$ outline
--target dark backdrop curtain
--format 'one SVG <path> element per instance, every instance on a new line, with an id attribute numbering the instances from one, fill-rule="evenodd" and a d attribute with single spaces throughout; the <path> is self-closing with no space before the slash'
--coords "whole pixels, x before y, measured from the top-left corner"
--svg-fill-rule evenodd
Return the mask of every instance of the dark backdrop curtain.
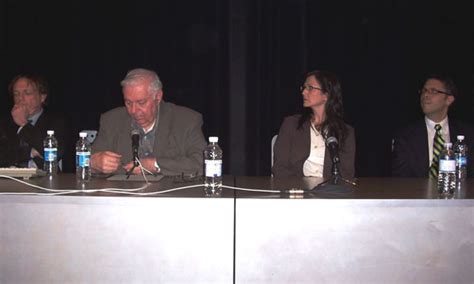
<path id="1" fill-rule="evenodd" d="M 223 138 L 228 135 L 228 99 L 227 93 L 228 83 L 228 7 L 225 1 L 206 0 L 202 1 L 127 1 L 119 3 L 97 2 L 52 3 L 33 1 L 2 1 L 2 16 L 1 73 L 1 117 L 8 116 L 12 102 L 7 93 L 8 81 L 18 73 L 29 72 L 40 73 L 48 79 L 51 87 L 49 108 L 67 112 L 72 117 L 75 134 L 82 129 L 98 129 L 100 114 L 115 107 L 123 105 L 120 83 L 128 70 L 139 67 L 155 69 L 164 84 L 164 100 L 189 107 L 202 113 L 205 121 L 203 129 L 206 136 L 217 135 Z M 228 148 L 226 139 L 221 139 L 222 148 Z M 230 161 L 225 159 L 225 166 Z"/>
<path id="2" fill-rule="evenodd" d="M 298 88 L 302 83 L 306 72 L 316 69 L 326 69 L 337 73 L 342 81 L 346 121 L 355 127 L 357 141 L 356 176 L 386 176 L 390 174 L 391 141 L 395 129 L 422 116 L 417 92 L 426 74 L 440 72 L 450 74 L 460 86 L 461 94 L 450 114 L 473 123 L 473 118 L 470 114 L 474 108 L 472 96 L 473 82 L 473 42 L 472 3 L 462 5 L 449 3 L 393 1 L 299 1 L 283 0 L 269 1 L 253 1 L 250 10 L 253 28 L 249 28 L 249 34 L 247 122 L 248 174 L 268 175 L 270 171 L 270 143 L 272 136 L 276 134 L 284 116 L 300 112 L 302 100 Z"/>
<path id="3" fill-rule="evenodd" d="M 8 83 L 13 76 L 23 71 L 36 71 L 46 76 L 51 84 L 50 108 L 68 112 L 74 123 L 74 131 L 98 128 L 100 114 L 123 103 L 119 82 L 128 70 L 137 67 L 156 69 L 164 84 L 165 100 L 193 108 L 203 114 L 205 136 L 218 135 L 224 152 L 224 173 L 238 175 L 270 175 L 270 140 L 277 132 L 284 117 L 301 111 L 301 96 L 298 89 L 306 72 L 316 69 L 327 69 L 337 73 L 342 81 L 346 121 L 356 128 L 357 148 L 356 172 L 358 176 L 384 176 L 389 173 L 391 138 L 396 128 L 421 116 L 417 92 L 425 75 L 432 72 L 444 72 L 452 75 L 460 87 L 461 95 L 456 101 L 451 114 L 474 124 L 473 49 L 473 26 L 472 3 L 437 1 L 343 1 L 278 0 L 127 1 L 119 3 L 22 1 L 0 0 L 0 115 L 8 117 L 12 102 L 7 93 Z"/>

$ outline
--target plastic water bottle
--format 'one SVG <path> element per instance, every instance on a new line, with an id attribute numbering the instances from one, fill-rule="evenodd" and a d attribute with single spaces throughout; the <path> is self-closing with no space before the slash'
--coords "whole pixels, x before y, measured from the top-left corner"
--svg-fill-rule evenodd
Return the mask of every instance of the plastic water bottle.
<path id="1" fill-rule="evenodd" d="M 223 152 L 217 143 L 218 143 L 218 137 L 213 136 L 209 138 L 209 143 L 204 152 L 204 159 L 205 191 L 207 195 L 215 196 L 220 194 L 222 190 L 222 164 Z"/>
<path id="2" fill-rule="evenodd" d="M 457 140 L 454 145 L 454 150 L 456 162 L 456 175 L 458 182 L 460 182 L 465 181 L 465 180 L 467 176 L 467 158 L 468 148 L 464 140 L 464 136 L 462 135 L 457 135 Z"/>
<path id="3" fill-rule="evenodd" d="M 452 149 L 452 143 L 445 143 L 445 148 L 441 151 L 439 159 L 439 163 L 438 186 L 438 190 L 441 195 L 452 195 L 456 187 L 456 162 L 454 153 Z"/>
<path id="4" fill-rule="evenodd" d="M 76 144 L 76 178 L 77 182 L 86 182 L 90 180 L 91 176 L 90 166 L 91 146 L 89 142 L 86 137 L 87 137 L 87 132 L 79 132 L 79 139 Z"/>
<path id="5" fill-rule="evenodd" d="M 58 159 L 57 155 L 58 149 L 58 144 L 57 140 L 54 136 L 54 130 L 47 130 L 47 136 L 44 140 L 43 142 L 44 150 L 44 170 L 48 176 L 52 176 L 57 174 Z"/>

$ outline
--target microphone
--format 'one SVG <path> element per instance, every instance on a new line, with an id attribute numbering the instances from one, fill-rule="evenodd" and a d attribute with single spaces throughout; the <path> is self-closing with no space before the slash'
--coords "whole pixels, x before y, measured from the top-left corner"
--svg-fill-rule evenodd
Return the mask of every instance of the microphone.
<path id="1" fill-rule="evenodd" d="M 131 132 L 132 146 L 132 150 L 134 165 L 137 166 L 138 166 L 138 153 L 140 137 L 140 133 L 138 129 L 133 129 Z"/>
<path id="2" fill-rule="evenodd" d="M 351 193 L 355 190 L 353 188 L 356 184 L 348 180 L 344 179 L 341 175 L 339 167 L 340 163 L 339 152 L 339 146 L 337 138 L 333 136 L 331 136 L 326 139 L 326 147 L 328 148 L 330 156 L 332 163 L 332 177 L 317 185 L 312 189 L 313 192 L 325 195 L 328 194 L 342 194 Z"/>
<path id="3" fill-rule="evenodd" d="M 339 177 L 340 175 L 339 165 L 340 161 L 339 155 L 338 140 L 333 136 L 332 136 L 326 139 L 326 146 L 328 147 L 330 155 L 332 162 L 332 171 L 334 176 Z"/>

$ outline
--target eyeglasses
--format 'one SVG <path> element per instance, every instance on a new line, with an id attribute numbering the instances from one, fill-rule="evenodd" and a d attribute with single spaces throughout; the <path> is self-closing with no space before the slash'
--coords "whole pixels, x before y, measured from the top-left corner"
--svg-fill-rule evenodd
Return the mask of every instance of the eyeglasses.
<path id="1" fill-rule="evenodd" d="M 31 95 L 35 93 L 35 91 L 33 88 L 32 90 L 16 91 L 13 92 L 13 96 L 16 97 L 22 95 L 30 96 Z"/>
<path id="2" fill-rule="evenodd" d="M 443 94 L 450 95 L 450 94 L 444 91 L 441 91 L 433 88 L 429 89 L 425 88 L 422 88 L 419 92 L 420 95 L 428 93 L 428 94 L 432 95 Z"/>
<path id="3" fill-rule="evenodd" d="M 300 87 L 300 91 L 303 92 L 304 90 L 308 90 L 306 91 L 310 92 L 314 90 L 318 90 L 322 91 L 322 89 L 321 88 L 308 85 L 304 85 Z"/>

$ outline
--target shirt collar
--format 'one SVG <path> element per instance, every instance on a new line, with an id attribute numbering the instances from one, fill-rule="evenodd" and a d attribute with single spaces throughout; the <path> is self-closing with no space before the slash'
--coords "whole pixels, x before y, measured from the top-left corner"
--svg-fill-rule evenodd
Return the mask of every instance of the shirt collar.
<path id="1" fill-rule="evenodd" d="M 156 120 L 157 122 L 156 118 L 155 120 L 151 126 L 147 129 L 142 128 L 144 129 L 142 129 L 144 133 L 145 134 L 146 134 L 153 130 L 153 129 L 156 124 Z"/>
<path id="2" fill-rule="evenodd" d="M 160 107 L 160 103 L 157 107 L 157 112 L 156 117 L 152 125 L 147 129 L 145 129 L 139 126 L 138 125 L 133 119 L 131 123 L 132 129 L 140 129 L 143 135 L 144 133 L 145 135 L 151 132 L 155 129 L 155 126 L 157 126 L 159 122 L 159 117 Z"/>
<path id="3" fill-rule="evenodd" d="M 447 129 L 448 125 L 448 117 L 446 116 L 443 120 L 439 122 L 435 122 L 431 120 L 427 117 L 425 115 L 425 119 L 426 125 L 427 125 L 429 129 L 434 129 L 434 128 L 436 124 L 440 124 L 442 128 L 443 129 Z"/>
<path id="4" fill-rule="evenodd" d="M 37 121 L 43 112 L 43 108 L 41 108 L 40 111 L 33 115 L 28 118 L 28 121 L 34 126 L 37 122 Z"/>

